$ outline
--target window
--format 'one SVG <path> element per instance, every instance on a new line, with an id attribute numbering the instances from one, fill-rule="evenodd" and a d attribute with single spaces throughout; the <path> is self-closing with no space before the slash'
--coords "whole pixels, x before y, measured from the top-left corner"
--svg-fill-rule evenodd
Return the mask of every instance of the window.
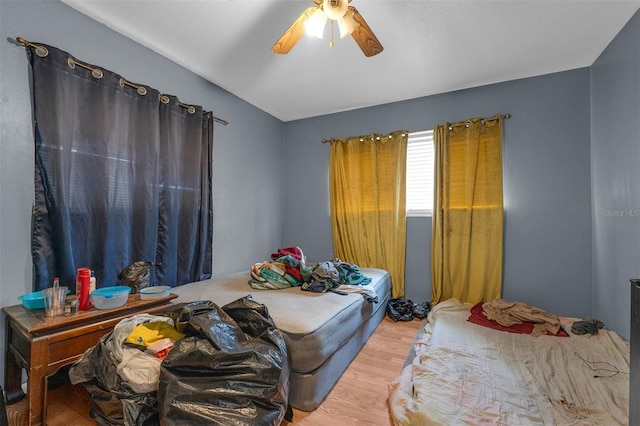
<path id="1" fill-rule="evenodd" d="M 432 215 L 434 186 L 434 151 L 433 130 L 425 130 L 427 131 L 410 132 L 408 140 L 407 151 L 406 188 L 406 216 L 427 217 Z"/>

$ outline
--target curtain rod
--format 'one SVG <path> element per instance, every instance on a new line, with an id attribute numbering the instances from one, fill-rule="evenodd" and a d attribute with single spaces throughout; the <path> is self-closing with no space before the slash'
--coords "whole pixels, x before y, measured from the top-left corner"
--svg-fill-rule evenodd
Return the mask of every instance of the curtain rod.
<path id="1" fill-rule="evenodd" d="M 93 68 L 70 57 L 67 62 L 70 68 L 75 68 L 75 66 L 79 66 L 90 71 L 91 71 L 93 77 L 99 79 L 103 77 L 103 71 L 98 68 Z M 46 47 L 34 44 L 21 37 L 17 37 L 16 41 L 24 46 L 33 48 L 37 56 L 44 57 L 48 56 L 49 52 Z M 136 89 L 137 93 L 142 96 L 147 95 L 147 89 L 143 86 L 134 84 L 125 80 L 124 78 L 120 78 L 119 82 L 121 87 L 125 85 Z M 179 106 L 186 109 L 191 114 L 195 113 L 196 109 L 193 105 L 189 105 L 180 102 L 176 102 Z M 160 102 L 167 104 L 171 101 L 168 95 L 160 94 L 158 96 Z M 229 122 L 221 118 L 212 115 L 213 120 L 226 126 Z"/>
<path id="2" fill-rule="evenodd" d="M 449 130 L 450 128 L 450 131 L 453 126 L 459 126 L 466 125 L 467 121 L 469 120 L 460 122 L 456 123 L 453 123 L 449 125 Z M 505 119 L 509 119 L 511 117 L 511 113 L 501 114 L 501 118 Z M 332 138 L 330 139 L 322 139 L 322 143 L 329 143 L 336 138 Z M 496 120 L 492 118 L 488 118 L 486 119 L 482 119 L 482 121 L 489 121 Z M 362 142 L 365 140 L 362 138 L 360 138 L 360 142 Z"/>

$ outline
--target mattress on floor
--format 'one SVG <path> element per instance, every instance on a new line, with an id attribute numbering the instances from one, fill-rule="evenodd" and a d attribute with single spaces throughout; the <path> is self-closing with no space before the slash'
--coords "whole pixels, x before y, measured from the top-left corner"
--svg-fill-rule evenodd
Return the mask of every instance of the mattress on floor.
<path id="1" fill-rule="evenodd" d="M 291 389 L 290 402 L 294 407 L 307 411 L 315 409 L 329 391 L 382 319 L 391 290 L 391 280 L 388 271 L 372 268 L 360 268 L 361 273 L 373 279 L 367 287 L 378 294 L 378 303 L 370 303 L 360 294 L 354 293 L 343 295 L 303 291 L 298 287 L 275 290 L 260 290 L 252 288 L 248 283 L 250 275 L 248 271 L 175 287 L 172 292 L 180 296 L 172 302 L 179 303 L 200 300 L 210 300 L 220 306 L 250 294 L 254 300 L 265 305 L 276 326 L 283 332 L 291 361 Z"/>
<path id="2" fill-rule="evenodd" d="M 416 357 L 389 386 L 389 410 L 394 425 L 478 425 L 483 424 L 508 425 L 628 425 L 629 393 L 629 344 L 614 332 L 602 329 L 595 335 L 576 335 L 570 331 L 576 318 L 560 317 L 562 326 L 569 336 L 563 337 L 544 335 L 538 336 L 501 331 L 481 326 L 468 321 L 471 307 L 453 299 L 435 305 L 429 314 L 425 335 L 414 343 Z"/>

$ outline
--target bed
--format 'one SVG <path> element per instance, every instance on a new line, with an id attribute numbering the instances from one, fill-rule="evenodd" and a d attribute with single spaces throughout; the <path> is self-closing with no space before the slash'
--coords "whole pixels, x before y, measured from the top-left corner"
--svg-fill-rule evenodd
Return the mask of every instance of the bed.
<path id="1" fill-rule="evenodd" d="M 292 407 L 305 411 L 312 411 L 320 404 L 384 317 L 386 304 L 390 297 L 391 281 L 388 271 L 372 268 L 360 268 L 361 273 L 373 280 L 366 287 L 377 295 L 377 303 L 369 302 L 362 294 L 354 293 L 342 295 L 330 292 L 322 293 L 303 291 L 299 286 L 275 290 L 261 290 L 253 288 L 248 284 L 251 274 L 247 271 L 176 287 L 171 291 L 179 296 L 174 303 L 202 300 L 210 300 L 221 306 L 250 294 L 256 301 L 265 305 L 278 328 L 283 332 L 291 362 L 289 401 Z"/>
<path id="2" fill-rule="evenodd" d="M 414 342 L 415 357 L 389 386 L 388 407 L 394 425 L 628 425 L 629 393 L 629 345 L 616 333 L 602 329 L 596 334 L 572 334 L 572 324 L 580 319 L 559 317 L 561 329 L 567 337 L 546 334 L 538 336 L 503 331 L 470 322 L 471 306 L 453 299 L 434 305 L 427 319 L 423 335 Z"/>

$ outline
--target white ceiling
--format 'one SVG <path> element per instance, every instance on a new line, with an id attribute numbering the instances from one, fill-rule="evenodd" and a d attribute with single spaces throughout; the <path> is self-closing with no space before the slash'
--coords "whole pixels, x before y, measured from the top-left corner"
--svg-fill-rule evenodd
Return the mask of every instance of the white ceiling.
<path id="1" fill-rule="evenodd" d="M 384 47 L 384 52 L 369 58 L 364 56 L 352 38 L 336 39 L 334 48 L 329 47 L 329 24 L 322 40 L 304 36 L 287 56 L 271 53 L 271 47 L 306 7 L 314 5 L 308 0 L 61 0 L 70 6 L 179 64 L 283 121 L 288 121 L 571 69 L 590 66 L 640 7 L 640 0 L 445 0 L 353 0 L 351 5 L 356 7 Z"/>

